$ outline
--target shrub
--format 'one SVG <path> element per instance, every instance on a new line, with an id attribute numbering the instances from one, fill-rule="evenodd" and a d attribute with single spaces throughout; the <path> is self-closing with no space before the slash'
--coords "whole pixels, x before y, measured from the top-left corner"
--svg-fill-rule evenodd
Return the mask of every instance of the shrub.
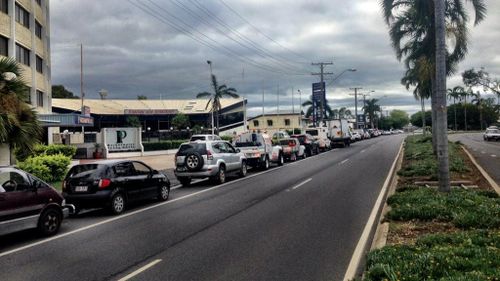
<path id="1" fill-rule="evenodd" d="M 29 152 L 17 150 L 15 151 L 17 161 L 25 161 L 28 157 L 33 156 L 49 155 L 53 155 L 62 154 L 72 159 L 75 154 L 76 154 L 77 148 L 74 146 L 58 144 L 45 145 L 39 144 L 34 147 L 32 152 Z"/>
<path id="2" fill-rule="evenodd" d="M 232 136 L 228 135 L 222 135 L 224 136 L 220 136 L 222 140 L 229 141 L 227 142 L 232 142 L 233 138 Z"/>
<path id="3" fill-rule="evenodd" d="M 18 167 L 23 170 L 36 176 L 44 181 L 49 182 L 54 182 L 62 180 L 67 172 L 71 159 L 63 154 L 57 154 L 55 155 L 44 155 L 29 157 L 24 161 L 18 163 Z"/>
<path id="4" fill-rule="evenodd" d="M 161 150 L 178 149 L 181 144 L 185 142 L 187 142 L 187 140 L 173 140 L 171 141 L 167 141 L 151 143 L 143 143 L 144 149 L 144 151 L 156 151 Z"/>

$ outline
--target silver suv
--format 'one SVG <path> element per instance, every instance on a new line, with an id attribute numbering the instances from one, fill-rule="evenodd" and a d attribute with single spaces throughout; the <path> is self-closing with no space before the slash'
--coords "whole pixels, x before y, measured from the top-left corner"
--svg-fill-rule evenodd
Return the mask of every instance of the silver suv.
<path id="1" fill-rule="evenodd" d="M 184 186 L 188 186 L 193 178 L 203 178 L 210 177 L 211 180 L 217 183 L 224 183 L 226 180 L 226 175 L 232 173 L 237 173 L 241 178 L 247 175 L 247 161 L 245 156 L 240 150 L 233 147 L 229 142 L 220 140 L 211 140 L 209 141 L 199 141 L 184 143 L 180 146 L 175 158 L 175 174 L 180 183 Z"/>

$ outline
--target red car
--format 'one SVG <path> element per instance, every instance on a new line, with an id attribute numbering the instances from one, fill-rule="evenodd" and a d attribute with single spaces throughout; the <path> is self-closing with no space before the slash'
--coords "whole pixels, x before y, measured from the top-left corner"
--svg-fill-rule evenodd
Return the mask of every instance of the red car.
<path id="1" fill-rule="evenodd" d="M 64 217 L 74 210 L 73 205 L 66 205 L 64 199 L 54 188 L 32 175 L 14 167 L 0 167 L 0 235 L 31 228 L 37 228 L 43 236 L 49 236 L 57 233 Z"/>

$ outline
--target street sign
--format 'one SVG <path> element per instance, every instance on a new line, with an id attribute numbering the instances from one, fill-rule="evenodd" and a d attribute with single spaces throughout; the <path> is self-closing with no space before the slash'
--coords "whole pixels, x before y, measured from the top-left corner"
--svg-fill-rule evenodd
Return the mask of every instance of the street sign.
<path id="1" fill-rule="evenodd" d="M 325 82 L 320 82 L 316 83 L 312 83 L 312 90 L 313 112 L 313 123 L 316 125 L 319 120 L 321 120 L 322 114 L 321 109 L 321 105 L 325 103 L 326 99 L 325 88 Z"/>

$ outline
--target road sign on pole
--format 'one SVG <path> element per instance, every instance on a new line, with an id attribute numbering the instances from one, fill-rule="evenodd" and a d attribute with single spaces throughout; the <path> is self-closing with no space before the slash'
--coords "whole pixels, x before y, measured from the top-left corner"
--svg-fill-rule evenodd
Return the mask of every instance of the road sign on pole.
<path id="1" fill-rule="evenodd" d="M 317 122 L 322 119 L 324 109 L 324 105 L 326 100 L 325 87 L 325 82 L 319 82 L 317 83 L 313 83 L 312 86 L 313 109 L 313 120 L 314 126 L 317 126 Z"/>

